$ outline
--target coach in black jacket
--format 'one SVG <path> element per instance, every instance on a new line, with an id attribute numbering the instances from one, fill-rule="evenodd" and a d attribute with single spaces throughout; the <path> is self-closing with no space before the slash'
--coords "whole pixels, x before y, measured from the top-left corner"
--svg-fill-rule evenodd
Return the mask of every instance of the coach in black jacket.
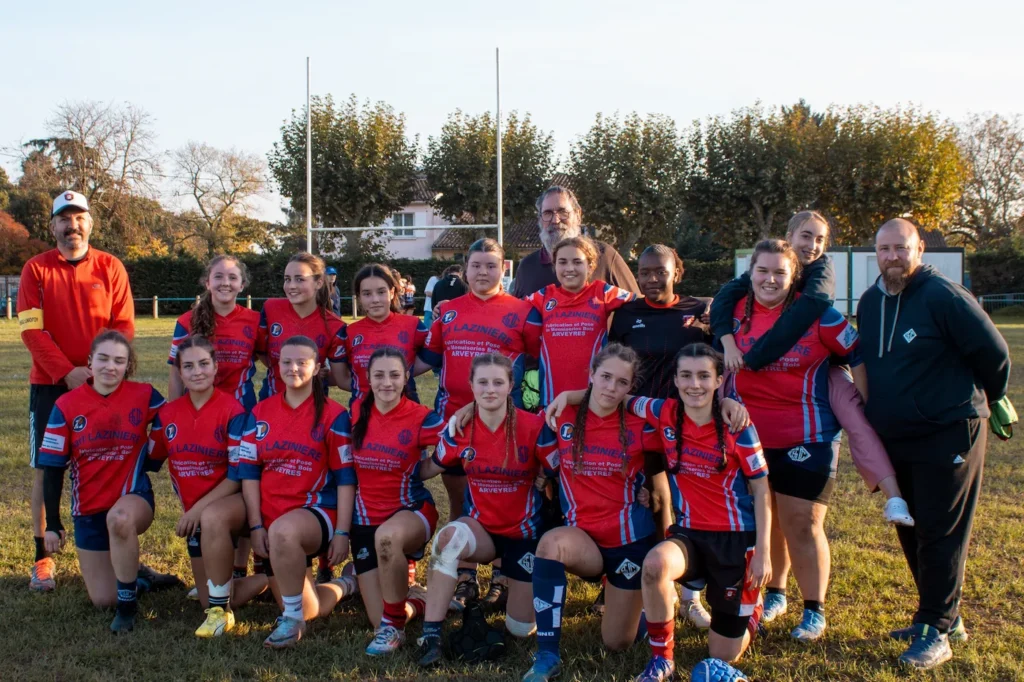
<path id="1" fill-rule="evenodd" d="M 929 266 L 920 264 L 925 249 L 915 225 L 899 218 L 885 223 L 876 234 L 876 255 L 881 276 L 860 300 L 856 314 L 868 380 L 866 415 L 884 442 L 916 526 L 896 529 L 920 596 L 913 626 L 892 632 L 895 638 L 913 642 L 899 660 L 916 668 L 933 668 L 952 657 L 947 635 L 965 635 L 958 612 L 970 533 L 981 485 L 990 405 L 1005 396 L 1010 368 L 1008 345 L 970 293 Z"/>

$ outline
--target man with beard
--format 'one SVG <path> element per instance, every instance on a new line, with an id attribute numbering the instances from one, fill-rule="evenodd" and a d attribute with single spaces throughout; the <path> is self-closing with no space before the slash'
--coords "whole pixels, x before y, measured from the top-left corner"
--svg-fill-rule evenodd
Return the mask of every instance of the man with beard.
<path id="1" fill-rule="evenodd" d="M 537 200 L 538 223 L 542 248 L 528 255 L 521 260 L 515 273 L 512 294 L 520 298 L 524 297 L 557 282 L 551 253 L 553 248 L 561 239 L 581 236 L 582 209 L 573 190 L 557 185 L 546 189 Z M 614 248 L 604 242 L 593 240 L 599 251 L 598 263 L 592 277 L 636 294 L 640 293 L 635 279 L 626 263 Z"/>
<path id="2" fill-rule="evenodd" d="M 36 557 L 29 586 L 32 590 L 46 592 L 54 590 L 54 560 L 44 548 L 43 469 L 38 466 L 38 454 L 51 412 L 58 397 L 91 379 L 88 358 L 91 342 L 102 329 L 116 330 L 131 340 L 134 330 L 134 309 L 128 277 L 123 264 L 116 257 L 88 246 L 93 224 L 86 197 L 74 191 L 64 191 L 54 199 L 50 227 L 57 244 L 56 248 L 33 257 L 23 266 L 18 294 L 17 307 L 21 338 L 32 356 L 29 402 L 29 445 L 31 466 L 36 469 L 31 496 L 31 508 Z"/>
<path id="3" fill-rule="evenodd" d="M 896 526 L 899 539 L 918 591 L 919 602 L 912 626 L 891 632 L 892 638 L 911 642 L 900 658 L 900 663 L 920 670 L 934 667 L 952 658 L 949 641 L 966 637 L 959 611 L 971 527 L 980 492 L 987 439 L 985 420 L 990 416 L 989 406 L 1005 396 L 1011 367 L 1007 344 L 970 292 L 922 262 L 924 246 L 916 226 L 908 220 L 896 219 L 884 223 L 877 233 L 875 246 L 880 277 L 860 298 L 857 314 L 867 378 L 866 416 L 883 441 L 896 472 L 897 480 L 917 525 L 913 527 Z"/>

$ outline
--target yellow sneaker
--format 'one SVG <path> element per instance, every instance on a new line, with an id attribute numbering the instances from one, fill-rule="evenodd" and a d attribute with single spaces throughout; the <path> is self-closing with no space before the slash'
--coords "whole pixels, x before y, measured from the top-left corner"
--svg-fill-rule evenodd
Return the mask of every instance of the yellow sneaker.
<path id="1" fill-rule="evenodd" d="M 207 617 L 205 621 L 195 632 L 196 636 L 202 638 L 206 638 L 217 637 L 232 629 L 235 624 L 234 616 L 233 612 L 224 610 L 223 608 L 215 606 L 206 610 Z"/>

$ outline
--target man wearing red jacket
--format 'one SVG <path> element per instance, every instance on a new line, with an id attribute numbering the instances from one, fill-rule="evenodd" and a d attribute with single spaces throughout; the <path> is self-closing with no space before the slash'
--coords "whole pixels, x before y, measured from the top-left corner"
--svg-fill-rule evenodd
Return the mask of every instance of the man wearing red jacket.
<path id="1" fill-rule="evenodd" d="M 134 307 L 127 273 L 119 258 L 88 246 L 93 224 L 86 197 L 74 191 L 64 191 L 54 199 L 50 228 L 58 247 L 34 257 L 25 264 L 21 274 L 17 305 L 21 338 L 32 356 L 29 405 L 30 435 L 30 464 L 36 469 L 31 496 L 32 521 L 36 548 L 30 588 L 37 591 L 52 591 L 55 585 L 53 576 L 55 565 L 43 546 L 43 471 L 38 464 L 38 451 L 53 406 L 60 396 L 86 382 L 92 375 L 87 361 L 92 340 L 103 329 L 117 330 L 131 340 L 134 330 Z"/>

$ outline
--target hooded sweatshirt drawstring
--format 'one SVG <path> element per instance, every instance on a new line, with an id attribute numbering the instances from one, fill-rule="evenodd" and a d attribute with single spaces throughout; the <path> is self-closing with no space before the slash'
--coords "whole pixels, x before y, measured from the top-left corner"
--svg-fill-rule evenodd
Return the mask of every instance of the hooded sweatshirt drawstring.
<path id="1" fill-rule="evenodd" d="M 884 290 L 881 302 L 881 318 L 879 340 L 879 348 L 878 357 L 882 358 L 884 352 L 891 352 L 891 348 L 900 310 L 900 306 L 902 295 L 902 291 L 896 296 L 897 302 L 893 325 L 889 337 L 887 345 L 883 346 L 884 338 L 885 314 L 885 300 L 890 297 Z"/>

